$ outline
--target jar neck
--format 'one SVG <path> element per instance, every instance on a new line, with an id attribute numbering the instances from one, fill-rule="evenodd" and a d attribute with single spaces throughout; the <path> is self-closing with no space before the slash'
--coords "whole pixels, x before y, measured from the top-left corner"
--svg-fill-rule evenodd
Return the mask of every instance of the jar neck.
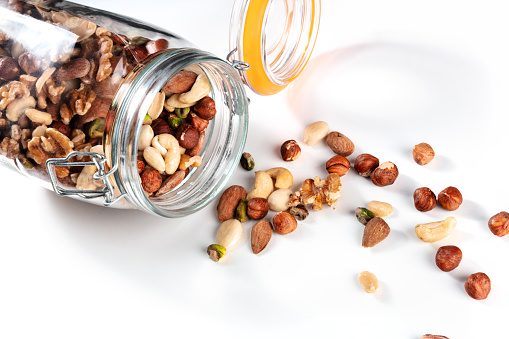
<path id="1" fill-rule="evenodd" d="M 248 100 L 238 72 L 226 62 L 208 53 L 195 49 L 174 49 L 156 55 L 134 69 L 126 78 L 113 101 L 107 120 L 104 139 L 104 148 L 111 168 L 118 163 L 118 169 L 114 176 L 115 183 L 121 194 L 125 193 L 129 201 L 139 209 L 165 217 L 179 217 L 188 215 L 206 206 L 219 192 L 224 186 L 237 166 L 247 135 L 248 111 Z M 148 197 L 141 185 L 137 163 L 139 137 L 144 118 L 155 96 L 169 79 L 182 69 L 197 64 L 208 78 L 216 105 L 217 115 L 210 123 L 206 134 L 204 146 L 202 150 L 202 165 L 192 170 L 182 183 L 172 191 L 159 197 Z"/>

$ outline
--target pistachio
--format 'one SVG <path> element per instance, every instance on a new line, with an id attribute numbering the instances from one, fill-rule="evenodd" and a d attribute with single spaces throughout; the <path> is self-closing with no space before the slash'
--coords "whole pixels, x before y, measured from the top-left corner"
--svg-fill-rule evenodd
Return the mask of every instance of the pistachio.
<path id="1" fill-rule="evenodd" d="M 187 108 L 176 108 L 174 112 L 179 118 L 183 119 L 187 118 L 187 117 L 190 112 L 190 108 L 186 107 Z"/>
<path id="2" fill-rule="evenodd" d="M 209 245 L 207 249 L 207 253 L 212 260 L 216 262 L 218 262 L 224 255 L 226 251 L 226 248 L 218 244 L 211 244 L 213 245 Z"/>
<path id="3" fill-rule="evenodd" d="M 105 118 L 99 118 L 90 123 L 90 125 L 88 129 L 88 133 L 89 137 L 93 138 L 102 137 L 104 133 L 105 127 Z"/>
<path id="4" fill-rule="evenodd" d="M 248 201 L 247 199 L 241 199 L 238 205 L 237 206 L 235 214 L 236 219 L 242 223 L 248 220 L 249 218 L 247 214 L 247 209 L 248 209 L 247 205 Z"/>
<path id="5" fill-rule="evenodd" d="M 170 115 L 168 119 L 168 121 L 170 128 L 174 129 L 174 130 L 179 128 L 182 125 L 183 121 L 182 119 L 175 115 Z"/>
<path id="6" fill-rule="evenodd" d="M 368 209 L 360 207 L 358 207 L 355 212 L 357 220 L 364 225 L 366 225 L 369 221 L 375 217 L 375 215 L 373 212 Z"/>
<path id="7" fill-rule="evenodd" d="M 150 125 L 152 123 L 152 119 L 149 114 L 146 114 L 143 121 L 143 125 Z"/>
<path id="8" fill-rule="evenodd" d="M 253 158 L 250 153 L 244 152 L 241 157 L 240 162 L 241 165 L 245 170 L 250 171 L 255 168 L 255 162 Z"/>

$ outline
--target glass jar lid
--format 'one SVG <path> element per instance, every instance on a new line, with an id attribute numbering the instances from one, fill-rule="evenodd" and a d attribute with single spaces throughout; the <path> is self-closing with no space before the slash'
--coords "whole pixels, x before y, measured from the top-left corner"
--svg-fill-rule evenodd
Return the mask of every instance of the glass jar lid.
<path id="1" fill-rule="evenodd" d="M 232 14 L 230 25 L 230 48 L 232 52 L 229 56 L 240 71 L 243 81 L 255 92 L 262 95 L 270 95 L 278 93 L 298 77 L 307 64 L 315 44 L 320 20 L 320 0 L 236 0 Z M 243 67 L 246 63 L 251 66 L 247 69 Z"/>

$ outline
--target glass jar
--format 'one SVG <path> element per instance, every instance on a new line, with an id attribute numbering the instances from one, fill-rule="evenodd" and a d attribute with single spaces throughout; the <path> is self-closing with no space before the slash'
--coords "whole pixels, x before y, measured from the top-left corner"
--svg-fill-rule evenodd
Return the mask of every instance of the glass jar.
<path id="1" fill-rule="evenodd" d="M 230 51 L 226 61 L 196 48 L 188 41 L 170 32 L 130 18 L 64 1 L 24 1 L 0 0 L 0 163 L 18 171 L 59 194 L 118 208 L 136 208 L 165 217 L 185 216 L 206 206 L 224 186 L 237 166 L 246 139 L 248 126 L 248 100 L 244 88 L 244 83 L 257 93 L 264 95 L 275 94 L 283 89 L 300 74 L 310 56 L 318 32 L 320 5 L 318 0 L 240 0 L 235 2 L 231 23 Z M 175 136 L 179 143 L 179 170 L 166 173 L 145 148 L 160 150 L 152 138 L 154 134 Z M 168 85 L 181 75 L 193 73 L 194 80 L 184 91 L 179 92 Z M 216 113 L 212 120 L 202 119 L 199 107 L 205 99 L 213 100 Z M 199 132 L 200 146 L 187 147 L 183 142 L 190 128 Z M 167 192 L 151 191 L 152 179 L 160 185 L 165 176 L 171 183 Z M 200 159 L 191 167 L 183 160 L 185 156 Z M 193 118 L 205 123 L 206 130 L 195 126 Z M 146 128 L 147 122 L 152 132 L 147 146 Z M 171 123 L 179 121 L 185 125 L 178 128 Z M 140 156 L 146 169 L 140 172 Z M 198 98 L 193 94 L 206 87 Z M 156 129 L 156 120 L 165 127 Z M 163 149 L 162 157 L 171 151 Z M 180 180 L 173 180 L 180 171 Z"/>

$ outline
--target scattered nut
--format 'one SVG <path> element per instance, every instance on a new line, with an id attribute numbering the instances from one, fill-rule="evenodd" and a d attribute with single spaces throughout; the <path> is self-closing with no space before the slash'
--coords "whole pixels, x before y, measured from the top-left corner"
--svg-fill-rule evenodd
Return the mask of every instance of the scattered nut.
<path id="1" fill-rule="evenodd" d="M 267 200 L 267 199 L 257 197 L 250 199 L 247 204 L 247 214 L 251 219 L 258 220 L 263 218 L 267 215 L 269 208 L 269 204 Z"/>
<path id="2" fill-rule="evenodd" d="M 280 149 L 281 155 L 283 160 L 286 161 L 293 161 L 297 159 L 300 155 L 301 153 L 301 149 L 297 142 L 294 140 L 288 140 L 283 143 Z"/>
<path id="3" fill-rule="evenodd" d="M 390 228 L 386 222 L 380 217 L 375 217 L 368 222 L 365 227 L 363 236 L 362 241 L 362 246 L 366 248 L 372 247 L 384 240 L 388 236 L 390 232 Z"/>
<path id="4" fill-rule="evenodd" d="M 287 211 L 288 212 L 293 216 L 297 219 L 296 220 L 302 221 L 306 219 L 308 217 L 309 213 L 304 204 L 299 204 L 295 206 L 291 206 Z"/>
<path id="5" fill-rule="evenodd" d="M 255 168 L 255 163 L 253 158 L 250 153 L 244 152 L 241 157 L 240 162 L 241 165 L 245 170 L 250 171 Z"/>
<path id="6" fill-rule="evenodd" d="M 467 279 L 465 283 L 465 289 L 468 295 L 474 299 L 479 300 L 483 300 L 487 298 L 491 290 L 491 282 L 488 276 L 485 273 L 479 272 L 470 275 Z"/>
<path id="7" fill-rule="evenodd" d="M 266 171 L 266 172 L 271 178 L 275 180 L 274 186 L 278 189 L 286 189 L 290 188 L 293 184 L 293 176 L 291 172 L 287 169 L 282 167 L 276 167 Z"/>
<path id="8" fill-rule="evenodd" d="M 219 222 L 223 222 L 234 217 L 237 206 L 241 200 L 246 198 L 246 191 L 244 187 L 237 185 L 233 185 L 224 191 L 220 199 L 217 208 Z"/>
<path id="9" fill-rule="evenodd" d="M 364 290 L 368 293 L 373 293 L 378 289 L 378 285 L 379 285 L 377 277 L 372 273 L 367 271 L 364 271 L 359 274 L 358 279 L 360 284 Z"/>
<path id="10" fill-rule="evenodd" d="M 209 245 L 207 249 L 207 253 L 212 260 L 216 262 L 217 262 L 223 257 L 226 252 L 226 248 L 218 244 L 211 244 L 213 245 Z"/>
<path id="11" fill-rule="evenodd" d="M 419 339 L 449 339 L 448 337 L 440 335 L 424 334 L 426 335 L 421 336 L 421 338 Z"/>
<path id="12" fill-rule="evenodd" d="M 391 162 L 385 162 L 381 164 L 371 173 L 370 178 L 374 184 L 381 187 L 391 185 L 394 183 L 398 176 L 399 172 L 397 166 Z"/>
<path id="13" fill-rule="evenodd" d="M 290 200 L 290 196 L 293 192 L 289 189 L 279 189 L 277 190 L 276 190 L 272 193 L 271 194 L 268 199 L 268 205 L 270 209 L 271 210 L 277 212 L 283 211 L 287 209 L 288 208 L 288 204 Z"/>
<path id="14" fill-rule="evenodd" d="M 457 210 L 463 201 L 462 195 L 460 191 L 455 187 L 450 186 L 441 191 L 438 196 L 438 203 L 445 209 L 451 211 Z"/>
<path id="15" fill-rule="evenodd" d="M 415 162 L 420 165 L 425 165 L 429 163 L 434 157 L 435 153 L 433 149 L 429 144 L 425 143 L 421 143 L 419 144 L 414 146 L 413 151 L 413 157 Z"/>
<path id="16" fill-rule="evenodd" d="M 416 189 L 413 194 L 415 208 L 419 211 L 424 212 L 430 211 L 436 207 L 437 203 L 435 194 L 429 188 L 425 187 L 421 187 Z"/>
<path id="17" fill-rule="evenodd" d="M 375 217 L 388 217 L 393 214 L 394 210 L 393 206 L 390 204 L 385 202 L 375 201 L 371 201 L 368 205 L 367 209 L 373 213 Z"/>
<path id="18" fill-rule="evenodd" d="M 339 175 L 340 177 L 343 176 L 349 171 L 350 167 L 350 163 L 347 158 L 341 155 L 336 155 L 327 161 L 326 166 L 328 173 L 335 173 Z"/>
<path id="19" fill-rule="evenodd" d="M 162 183 L 162 178 L 160 173 L 156 170 L 144 170 L 140 175 L 143 188 L 146 192 L 151 193 L 155 192 L 161 187 Z"/>
<path id="20" fill-rule="evenodd" d="M 273 230 L 270 221 L 266 220 L 260 220 L 252 227 L 251 234 L 251 247 L 254 254 L 257 254 L 264 250 L 268 244 L 271 238 Z"/>
<path id="21" fill-rule="evenodd" d="M 241 223 L 236 219 L 230 219 L 223 222 L 220 226 L 217 232 L 216 237 L 216 242 L 220 245 L 228 249 L 230 247 L 236 244 L 241 237 L 243 229 Z"/>
<path id="22" fill-rule="evenodd" d="M 329 132 L 329 127 L 327 123 L 322 121 L 318 121 L 311 124 L 306 128 L 304 132 L 303 137 L 304 142 L 308 145 L 314 145 L 318 143 L 318 142 L 326 137 Z"/>
<path id="23" fill-rule="evenodd" d="M 237 206 L 235 213 L 235 218 L 242 223 L 250 219 L 247 213 L 248 209 L 247 205 L 248 201 L 247 199 L 241 199 Z"/>
<path id="24" fill-rule="evenodd" d="M 366 154 L 360 154 L 356 159 L 354 164 L 354 168 L 358 173 L 360 175 L 364 177 L 370 177 L 371 173 L 379 166 L 379 159 L 369 154 L 364 153 Z"/>
<path id="25" fill-rule="evenodd" d="M 274 215 L 273 220 L 273 226 L 276 233 L 283 235 L 293 232 L 297 227 L 297 221 L 294 217 L 294 216 L 289 213 L 285 211 L 283 211 Z"/>
<path id="26" fill-rule="evenodd" d="M 436 254 L 435 260 L 437 267 L 441 270 L 445 272 L 449 272 L 458 267 L 462 259 L 462 251 L 456 246 L 451 245 L 449 246 L 443 246 L 439 248 Z"/>
<path id="27" fill-rule="evenodd" d="M 488 224 L 490 231 L 495 235 L 501 237 L 506 236 L 509 232 L 509 213 L 504 211 L 502 211 L 493 216 L 489 219 Z"/>
<path id="28" fill-rule="evenodd" d="M 418 238 L 425 242 L 435 242 L 443 239 L 447 237 L 453 230 L 456 226 L 457 222 L 454 217 L 449 217 L 441 221 L 433 222 L 424 224 L 420 224 L 415 227 L 415 231 Z"/>
<path id="29" fill-rule="evenodd" d="M 368 209 L 360 207 L 356 208 L 355 212 L 357 220 L 364 225 L 366 225 L 369 221 L 375 217 L 375 214 L 371 211 Z"/>
<path id="30" fill-rule="evenodd" d="M 353 142 L 347 137 L 343 134 L 336 131 L 332 131 L 334 132 L 329 133 L 327 137 L 326 141 L 331 150 L 335 153 L 342 156 L 346 157 L 351 155 L 355 151 L 355 146 Z"/>
<path id="31" fill-rule="evenodd" d="M 256 197 L 260 197 L 266 199 L 270 196 L 274 189 L 274 187 L 271 176 L 265 172 L 261 171 L 257 171 L 255 174 L 255 180 L 254 189 L 247 194 L 247 199 L 249 200 Z"/>

